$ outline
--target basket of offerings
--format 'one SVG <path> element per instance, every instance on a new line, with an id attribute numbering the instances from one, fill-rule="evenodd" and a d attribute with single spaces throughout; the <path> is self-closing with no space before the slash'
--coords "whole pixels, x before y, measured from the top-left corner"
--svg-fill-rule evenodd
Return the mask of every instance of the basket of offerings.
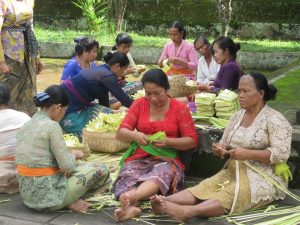
<path id="1" fill-rule="evenodd" d="M 84 139 L 81 144 L 79 140 L 76 136 L 69 134 L 64 134 L 64 138 L 66 143 L 67 149 L 70 151 L 75 150 L 82 151 L 84 155 L 84 158 L 88 157 L 90 154 L 90 150 L 88 145 Z"/>
<path id="2" fill-rule="evenodd" d="M 83 131 L 83 138 L 88 145 L 91 151 L 111 153 L 117 152 L 125 149 L 129 147 L 129 143 L 125 143 L 120 141 L 116 139 L 116 132 L 118 128 L 126 114 L 125 112 L 119 112 L 121 113 L 109 114 L 99 113 L 98 117 L 90 121 L 87 125 Z"/>
<path id="3" fill-rule="evenodd" d="M 168 93 L 171 97 L 175 98 L 178 97 L 182 97 L 194 94 L 197 90 L 196 82 L 191 80 L 189 81 L 188 82 L 184 76 L 185 75 L 171 75 L 173 76 L 169 76 L 170 89 L 169 89 Z"/>

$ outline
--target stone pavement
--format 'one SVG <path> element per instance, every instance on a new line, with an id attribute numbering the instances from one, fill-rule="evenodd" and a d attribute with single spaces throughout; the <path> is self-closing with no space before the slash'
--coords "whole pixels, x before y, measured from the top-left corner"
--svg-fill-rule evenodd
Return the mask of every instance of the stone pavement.
<path id="1" fill-rule="evenodd" d="M 0 208 L 0 225 L 108 225 L 112 224 L 127 225 L 146 224 L 161 225 L 166 225 L 177 224 L 174 222 L 151 221 L 147 221 L 152 223 L 147 223 L 140 221 L 135 221 L 131 220 L 127 222 L 118 223 L 114 221 L 113 217 L 112 217 L 114 209 L 113 208 L 105 209 L 101 212 L 92 212 L 88 214 L 82 214 L 65 211 L 57 212 L 38 212 L 30 209 L 25 206 L 22 202 L 19 194 L 8 195 L 6 194 L 0 194 L 0 201 L 10 199 L 10 201 L 8 202 L 1 203 Z M 193 219 L 186 224 L 209 225 L 224 225 L 229 224 L 225 221 L 209 221 L 206 219 Z M 283 201 L 279 201 L 279 205 L 299 205 L 299 203 L 294 200 L 288 197 Z M 296 194 L 300 195 L 300 190 L 293 190 Z M 166 217 L 165 220 L 169 220 Z"/>

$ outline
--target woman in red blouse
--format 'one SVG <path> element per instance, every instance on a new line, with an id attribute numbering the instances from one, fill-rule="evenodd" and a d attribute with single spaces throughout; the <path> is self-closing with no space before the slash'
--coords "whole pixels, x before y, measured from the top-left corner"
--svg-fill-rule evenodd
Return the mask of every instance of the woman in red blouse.
<path id="1" fill-rule="evenodd" d="M 146 72 L 142 78 L 142 82 L 146 96 L 135 101 L 130 108 L 117 133 L 117 138 L 122 141 L 137 144 L 137 146 L 132 154 L 125 159 L 123 167 L 114 185 L 114 191 L 116 198 L 121 202 L 121 207 L 115 210 L 115 220 L 122 221 L 138 216 L 142 211 L 138 207 L 138 202 L 149 198 L 158 193 L 165 195 L 176 192 L 178 188 L 183 182 L 185 168 L 178 157 L 174 158 L 163 156 L 169 154 L 162 152 L 170 151 L 171 147 L 173 152 L 190 150 L 196 147 L 198 138 L 191 115 L 185 104 L 169 97 L 166 92 L 170 87 L 167 77 L 161 69 L 153 69 Z M 167 136 L 165 140 L 155 140 L 149 145 L 148 135 L 151 135 L 163 130 Z M 155 156 L 144 150 L 146 146 L 150 146 L 155 149 L 161 149 L 159 154 Z"/>

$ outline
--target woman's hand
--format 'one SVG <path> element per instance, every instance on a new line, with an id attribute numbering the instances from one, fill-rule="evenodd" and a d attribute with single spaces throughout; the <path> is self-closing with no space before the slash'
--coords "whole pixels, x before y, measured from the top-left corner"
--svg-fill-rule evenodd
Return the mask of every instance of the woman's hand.
<path id="1" fill-rule="evenodd" d="M 156 140 L 152 141 L 152 145 L 155 147 L 159 148 L 163 148 L 167 146 L 167 138 L 164 140 Z"/>
<path id="2" fill-rule="evenodd" d="M 212 86 L 207 85 L 203 84 L 199 84 L 197 87 L 199 91 L 210 92 Z"/>
<path id="3" fill-rule="evenodd" d="M 127 77 L 125 76 L 133 73 L 137 71 L 136 70 L 134 67 L 128 67 L 124 72 L 125 78 Z"/>
<path id="4" fill-rule="evenodd" d="M 222 159 L 227 156 L 229 156 L 229 151 L 225 149 L 229 148 L 228 147 L 228 146 L 218 143 L 213 143 L 212 146 L 212 151 L 214 155 L 222 158 Z"/>
<path id="5" fill-rule="evenodd" d="M 71 150 L 70 153 L 74 156 L 76 160 L 79 159 L 83 159 L 84 155 L 82 151 L 76 150 Z"/>
<path id="6" fill-rule="evenodd" d="M 249 150 L 245 149 L 241 147 L 236 147 L 236 148 L 229 150 L 228 151 L 231 159 L 239 160 L 243 161 L 244 160 L 248 160 L 249 158 L 249 154 L 250 154 Z"/>
<path id="7" fill-rule="evenodd" d="M 172 57 L 174 58 L 169 58 L 168 63 L 169 61 L 169 64 L 173 63 L 171 64 L 181 65 L 187 68 L 188 68 L 188 65 L 186 61 L 177 57 Z"/>
<path id="8" fill-rule="evenodd" d="M 138 144 L 143 145 L 143 146 L 148 145 L 149 141 L 148 142 L 148 137 L 147 135 L 143 133 L 138 131 L 134 131 L 133 136 L 133 140 L 137 142 Z"/>
<path id="9" fill-rule="evenodd" d="M 11 71 L 8 65 L 4 62 L 0 62 L 0 74 L 7 74 L 8 75 Z"/>
<path id="10" fill-rule="evenodd" d="M 158 62 L 158 66 L 161 68 L 165 67 L 163 65 L 163 61 L 165 60 L 161 60 Z"/>
<path id="11" fill-rule="evenodd" d="M 43 70 L 43 66 L 44 67 L 39 58 L 37 58 L 35 59 L 36 69 L 36 73 L 38 74 Z"/>

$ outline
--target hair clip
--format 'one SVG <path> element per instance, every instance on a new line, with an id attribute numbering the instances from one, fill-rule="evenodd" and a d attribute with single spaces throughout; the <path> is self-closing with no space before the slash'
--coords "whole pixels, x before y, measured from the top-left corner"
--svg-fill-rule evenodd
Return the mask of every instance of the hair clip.
<path id="1" fill-rule="evenodd" d="M 34 96 L 41 102 L 42 102 L 50 98 L 50 97 L 47 93 L 43 92 L 39 92 L 41 93 L 38 93 Z"/>

